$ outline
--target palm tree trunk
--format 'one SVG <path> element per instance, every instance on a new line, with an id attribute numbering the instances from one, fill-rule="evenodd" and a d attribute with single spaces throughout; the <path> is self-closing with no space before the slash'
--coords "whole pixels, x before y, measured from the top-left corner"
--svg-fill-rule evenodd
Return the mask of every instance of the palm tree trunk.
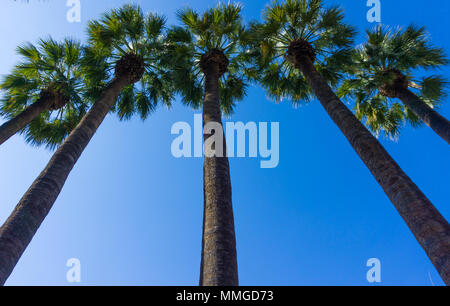
<path id="1" fill-rule="evenodd" d="M 44 97 L 37 100 L 36 102 L 29 106 L 18 115 L 6 122 L 0 126 L 0 145 L 7 141 L 11 137 L 24 128 L 34 119 L 50 107 L 51 103 L 53 102 L 51 98 Z"/>
<path id="2" fill-rule="evenodd" d="M 121 91 L 127 85 L 128 80 L 123 78 L 113 80 L 105 90 L 102 95 L 55 153 L 46 167 L 21 199 L 12 213 L 0 229 L 0 285 L 4 284 L 23 253 L 56 200 L 70 172 L 100 125 L 112 107 Z"/>
<path id="3" fill-rule="evenodd" d="M 403 171 L 378 141 L 337 97 L 324 79 L 316 69 L 309 58 L 303 57 L 301 63 L 300 68 L 321 104 L 348 140 L 356 152 L 364 162 L 380 185 L 425 251 L 446 284 L 450 286 L 450 225 L 422 192 Z"/>
<path id="4" fill-rule="evenodd" d="M 450 144 L 450 121 L 448 120 L 432 108 L 407 88 L 398 88 L 399 99 L 419 117 L 425 124 L 431 128 L 445 141 Z"/>
<path id="5" fill-rule="evenodd" d="M 236 246 L 230 175 L 229 162 L 226 156 L 226 150 L 225 139 L 223 139 L 224 149 L 223 157 L 209 157 L 205 156 L 204 167 L 204 214 L 201 269 L 200 286 L 238 286 L 238 279 Z M 221 112 L 219 101 L 219 74 L 215 71 L 210 73 L 206 73 L 205 84 L 205 95 L 203 109 L 203 126 L 211 122 L 219 123 L 222 127 Z M 213 135 L 204 134 L 205 141 Z"/>

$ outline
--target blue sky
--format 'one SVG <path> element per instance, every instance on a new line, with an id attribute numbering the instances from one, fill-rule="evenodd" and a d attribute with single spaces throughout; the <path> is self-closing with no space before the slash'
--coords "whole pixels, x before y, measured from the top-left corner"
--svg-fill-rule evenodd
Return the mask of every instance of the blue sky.
<path id="1" fill-rule="evenodd" d="M 251 87 L 246 99 L 238 105 L 230 121 L 280 122 L 280 163 L 276 169 L 260 169 L 258 159 L 231 159 L 231 172 L 236 229 L 240 283 L 244 285 L 370 285 L 366 279 L 366 261 L 373 256 L 381 261 L 382 285 L 443 285 L 438 274 L 386 196 L 340 132 L 316 101 L 295 109 L 287 102 L 276 104 L 266 99 L 264 91 L 257 87 Z M 171 125 L 178 121 L 193 123 L 194 111 L 176 102 L 171 110 L 162 107 L 144 123 L 137 118 L 122 123 L 113 115 L 106 119 L 76 165 L 53 208 L 13 272 L 6 285 L 71 285 L 66 280 L 66 262 L 70 257 L 81 260 L 82 285 L 198 285 L 202 223 L 202 158 L 178 159 L 171 156 Z M 28 4 L 2 0 L 0 15 L 0 74 L 5 75 L 18 60 L 14 50 L 17 45 L 50 35 L 58 39 L 68 36 L 84 40 L 86 22 L 109 9 L 128 2 L 119 0 L 82 0 L 82 23 L 67 23 L 66 18 L 66 0 L 32 1 Z M 419 186 L 446 218 L 450 218 L 449 195 L 450 168 L 448 145 L 426 127 L 415 130 L 406 127 L 397 142 L 379 139 L 403 169 Z M 52 152 L 27 146 L 21 136 L 16 136 L 0 147 L 0 222 L 4 222 L 21 197 L 48 162 Z M 450 3 L 446 1 L 403 0 L 393 1 L 382 0 L 382 23 L 390 25 L 408 25 L 413 22 L 427 27 L 435 44 L 444 47 L 450 55 L 448 35 Z M 213 4 L 210 0 L 166 1 L 137 1 L 145 10 L 163 13 L 174 23 L 176 9 L 186 5 L 202 10 Z M 324 1 L 330 4 L 339 4 L 345 9 L 347 20 L 361 31 L 374 25 L 366 21 L 366 0 Z M 245 20 L 257 19 L 268 0 L 243 0 Z M 440 108 L 442 115 L 450 118 L 450 103 Z M 445 68 L 442 73 L 450 78 L 450 68 Z"/>

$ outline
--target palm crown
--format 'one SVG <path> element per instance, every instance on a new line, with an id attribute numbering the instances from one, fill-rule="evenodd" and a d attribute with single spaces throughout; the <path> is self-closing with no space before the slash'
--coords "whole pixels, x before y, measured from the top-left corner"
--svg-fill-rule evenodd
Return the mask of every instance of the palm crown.
<path id="1" fill-rule="evenodd" d="M 50 38 L 40 40 L 37 45 L 29 43 L 17 48 L 17 53 L 23 57 L 22 62 L 16 65 L 11 73 L 3 78 L 0 87 L 6 92 L 0 103 L 0 114 L 8 118 L 13 118 L 44 95 L 52 95 L 54 101 L 49 110 L 44 112 L 30 123 L 22 132 L 25 133 L 27 142 L 36 145 L 46 144 L 48 148 L 53 148 L 62 142 L 86 112 L 90 99 L 94 93 L 88 79 L 83 72 L 82 58 L 84 53 L 81 44 L 71 39 L 66 39 L 60 43 Z M 103 75 L 96 71 L 98 81 Z"/>
<path id="2" fill-rule="evenodd" d="M 308 102 L 311 98 L 311 91 L 305 79 L 288 54 L 293 47 L 307 48 L 311 60 L 316 63 L 316 68 L 331 85 L 336 85 L 341 77 L 340 69 L 345 63 L 350 61 L 350 53 L 349 48 L 353 42 L 355 31 L 352 27 L 344 23 L 342 10 L 336 7 L 324 8 L 321 0 L 288 0 L 282 3 L 275 1 L 263 12 L 263 23 L 253 23 L 251 27 L 255 36 L 253 40 L 256 47 L 253 52 L 255 56 L 254 64 L 255 68 L 252 73 L 253 78 L 258 79 L 273 99 L 280 100 L 290 97 L 295 104 L 303 100 Z"/>
<path id="3" fill-rule="evenodd" d="M 434 68 L 447 64 L 447 60 L 442 49 L 434 47 L 430 44 L 428 35 L 423 27 L 408 26 L 404 31 L 400 28 L 394 30 L 383 26 L 379 26 L 367 32 L 367 42 L 355 49 L 354 54 L 354 61 L 349 70 L 353 77 L 344 81 L 339 91 L 340 96 L 347 97 L 355 100 L 356 115 L 360 120 L 364 120 L 371 130 L 376 133 L 383 132 L 390 137 L 396 137 L 404 123 L 408 122 L 413 126 L 419 126 L 422 122 L 415 113 L 403 104 L 394 99 L 397 95 L 395 91 L 395 82 L 401 82 L 405 87 L 413 90 L 424 101 L 433 107 L 445 96 L 446 81 L 439 75 L 432 75 L 418 79 L 413 76 L 420 70 Z"/>
<path id="4" fill-rule="evenodd" d="M 88 26 L 89 41 L 92 47 L 88 65 L 92 67 L 103 63 L 104 68 L 108 73 L 115 68 L 115 76 L 123 73 L 130 76 L 130 84 L 120 94 L 116 107 L 117 113 L 121 119 L 129 119 L 137 112 L 143 120 L 154 110 L 160 101 L 169 106 L 173 97 L 172 83 L 170 73 L 162 68 L 160 64 L 164 57 L 165 26 L 166 18 L 155 14 L 145 15 L 140 7 L 133 5 L 126 5 L 118 9 L 114 9 L 103 15 L 99 21 L 91 21 Z"/>
<path id="5" fill-rule="evenodd" d="M 219 80 L 221 108 L 226 115 L 232 112 L 236 102 L 244 98 L 247 85 L 244 73 L 246 60 L 246 55 L 243 42 L 248 38 L 248 33 L 242 22 L 240 6 L 235 4 L 219 5 L 207 11 L 202 15 L 189 8 L 178 11 L 178 17 L 183 26 L 175 26 L 170 29 L 167 39 L 169 48 L 170 60 L 167 64 L 173 69 L 177 89 L 181 94 L 185 103 L 195 108 L 200 107 L 202 103 L 204 75 L 200 66 L 202 57 L 213 52 L 223 53 L 226 58 L 222 64 L 224 70 Z"/>

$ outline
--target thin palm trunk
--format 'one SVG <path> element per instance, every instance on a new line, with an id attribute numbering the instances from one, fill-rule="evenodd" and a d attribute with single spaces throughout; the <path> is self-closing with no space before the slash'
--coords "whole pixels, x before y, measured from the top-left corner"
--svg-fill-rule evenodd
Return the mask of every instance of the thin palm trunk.
<path id="1" fill-rule="evenodd" d="M 427 104 L 407 88 L 399 88 L 398 91 L 399 99 L 408 107 L 428 126 L 445 141 L 450 144 L 450 121 L 448 120 Z"/>
<path id="2" fill-rule="evenodd" d="M 226 150 L 225 139 L 223 139 L 223 157 L 209 157 L 205 156 L 204 167 L 204 215 L 202 249 L 202 254 L 200 286 L 238 286 L 238 279 L 236 246 L 230 175 L 229 162 L 226 156 Z M 203 109 L 203 126 L 211 122 L 219 123 L 222 127 L 221 112 L 219 101 L 219 73 L 215 70 L 206 74 L 205 83 L 205 95 Z M 213 135 L 204 134 L 205 141 Z"/>
<path id="3" fill-rule="evenodd" d="M 302 56 L 300 68 L 312 89 L 320 102 L 331 118 L 349 141 L 351 145 L 369 169 L 410 229 L 419 243 L 423 248 L 446 284 L 450 286 L 450 225 L 422 192 L 403 171 L 378 141 L 337 97 L 324 79 L 316 69 L 308 57 Z"/>
<path id="4" fill-rule="evenodd" d="M 46 167 L 25 194 L 0 230 L 0 285 L 4 284 L 23 253 L 52 207 L 73 167 L 115 102 L 122 89 L 128 84 L 127 78 L 116 78 L 109 85 L 98 100 L 62 145 L 57 150 Z"/>
<path id="5" fill-rule="evenodd" d="M 0 126 L 0 145 L 7 141 L 11 137 L 24 128 L 33 120 L 37 117 L 43 112 L 48 109 L 53 102 L 51 98 L 43 97 L 28 107 L 15 117 L 6 122 Z"/>

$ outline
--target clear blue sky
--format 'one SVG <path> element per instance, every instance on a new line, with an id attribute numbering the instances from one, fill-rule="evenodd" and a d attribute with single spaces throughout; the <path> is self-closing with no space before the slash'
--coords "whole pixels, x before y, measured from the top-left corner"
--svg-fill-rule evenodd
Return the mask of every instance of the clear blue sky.
<path id="1" fill-rule="evenodd" d="M 366 280 L 366 261 L 373 257 L 381 259 L 382 285 L 443 285 L 431 263 L 377 183 L 317 102 L 295 109 L 287 102 L 276 104 L 266 99 L 264 91 L 256 87 L 250 89 L 247 98 L 240 103 L 230 121 L 280 121 L 280 163 L 276 169 L 260 169 L 258 159 L 232 159 L 231 167 L 240 281 L 242 285 L 369 285 Z M 174 137 L 170 133 L 171 125 L 178 121 L 192 122 L 194 111 L 176 102 L 171 110 L 161 108 L 144 123 L 138 118 L 121 123 L 114 115 L 107 118 L 73 170 L 52 210 L 23 256 L 9 280 L 7 285 L 70 285 L 66 280 L 66 261 L 70 258 L 80 258 L 83 285 L 198 285 L 201 244 L 202 218 L 202 159 L 174 159 L 169 148 Z M 125 3 L 121 0 L 82 0 L 82 23 L 67 23 L 65 0 L 30 0 L 30 4 L 3 0 L 0 12 L 0 74 L 6 74 L 18 59 L 13 50 L 18 44 L 52 34 L 55 39 L 70 36 L 84 40 L 86 22 L 107 10 Z M 431 200 L 446 218 L 450 218 L 449 184 L 450 178 L 449 147 L 427 127 L 416 130 L 407 127 L 397 143 L 381 139 L 386 148 Z M 21 136 L 16 136 L 0 147 L 0 223 L 4 221 L 27 189 L 49 160 L 52 152 L 27 146 Z M 450 2 L 409 0 L 382 0 L 382 23 L 392 25 L 407 25 L 412 22 L 427 26 L 435 44 L 443 46 L 450 55 L 450 43 L 448 37 Z M 213 4 L 210 0 L 169 1 L 139 0 L 145 10 L 163 13 L 174 23 L 176 9 L 187 4 L 201 10 Z M 348 22 L 354 24 L 361 31 L 372 26 L 366 19 L 366 0 L 324 1 L 345 7 Z M 246 20 L 258 17 L 267 0 L 243 0 Z M 450 118 L 450 103 L 441 107 L 441 113 Z M 450 68 L 442 71 L 450 79 Z"/>

